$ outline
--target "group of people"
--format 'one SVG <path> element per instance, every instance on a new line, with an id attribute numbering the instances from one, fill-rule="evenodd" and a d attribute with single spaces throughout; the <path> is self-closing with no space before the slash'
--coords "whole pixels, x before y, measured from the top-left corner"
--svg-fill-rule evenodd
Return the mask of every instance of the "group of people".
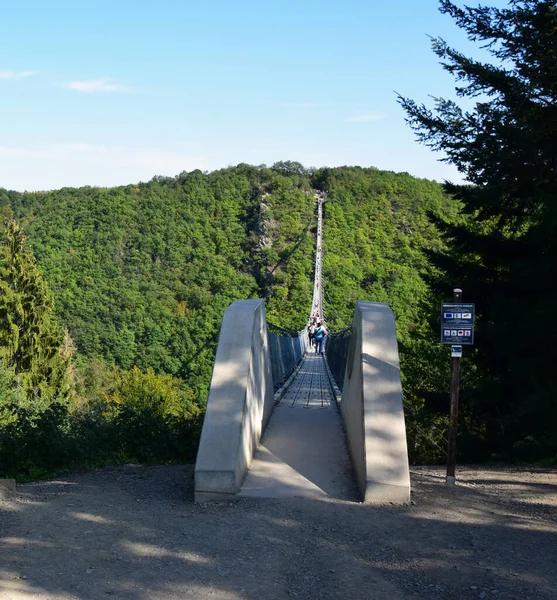
<path id="1" fill-rule="evenodd" d="M 323 354 L 323 345 L 326 337 L 327 331 L 323 323 L 319 320 L 319 316 L 316 312 L 316 314 L 312 315 L 308 329 L 308 333 L 309 343 L 315 347 L 315 352 L 318 353 Z"/>

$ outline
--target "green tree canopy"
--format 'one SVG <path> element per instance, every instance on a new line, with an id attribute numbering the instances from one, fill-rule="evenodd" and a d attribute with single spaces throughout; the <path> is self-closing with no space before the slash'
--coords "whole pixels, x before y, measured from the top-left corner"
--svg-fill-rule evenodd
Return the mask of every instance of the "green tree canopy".
<path id="1" fill-rule="evenodd" d="M 487 428 L 493 449 L 503 447 L 510 453 L 522 452 L 525 458 L 552 456 L 557 450 L 557 437 L 554 432 L 557 415 L 557 380 L 554 373 L 557 320 L 553 317 L 557 287 L 557 55 L 557 8 L 554 0 L 511 0 L 508 8 L 501 9 L 490 7 L 460 8 L 448 0 L 441 0 L 441 11 L 450 15 L 472 40 L 491 53 L 491 63 L 468 58 L 440 39 L 433 39 L 433 50 L 441 59 L 444 68 L 456 78 L 459 101 L 436 99 L 433 110 L 407 98 L 399 97 L 410 124 L 421 142 L 444 153 L 446 161 L 456 165 L 470 183 L 465 185 L 445 184 L 445 189 L 461 201 L 471 221 L 465 226 L 447 228 L 448 237 L 453 243 L 449 259 L 437 258 L 449 276 L 442 281 L 448 294 L 450 281 L 464 288 L 467 300 L 477 302 L 479 321 L 477 340 L 483 378 L 473 399 L 477 418 Z M 459 103 L 473 101 L 473 108 L 463 108 Z"/>

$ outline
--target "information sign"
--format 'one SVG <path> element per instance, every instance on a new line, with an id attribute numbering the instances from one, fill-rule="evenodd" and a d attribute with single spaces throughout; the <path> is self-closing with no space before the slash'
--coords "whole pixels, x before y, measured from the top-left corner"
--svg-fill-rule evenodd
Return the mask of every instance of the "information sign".
<path id="1" fill-rule="evenodd" d="M 441 340 L 443 344 L 458 345 L 473 345 L 474 341 L 474 319 L 475 305 L 472 303 L 443 303 L 441 311 Z"/>

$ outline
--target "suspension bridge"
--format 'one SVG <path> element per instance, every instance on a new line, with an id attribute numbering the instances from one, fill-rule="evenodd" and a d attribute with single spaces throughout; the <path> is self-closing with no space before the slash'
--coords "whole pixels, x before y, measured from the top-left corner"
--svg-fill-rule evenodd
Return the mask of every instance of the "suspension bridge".
<path id="1" fill-rule="evenodd" d="M 198 502 L 244 497 L 286 498 L 291 497 L 334 498 L 372 503 L 407 503 L 410 497 L 410 484 L 397 343 L 394 316 L 387 304 L 357 301 L 352 328 L 340 334 L 327 336 L 324 354 L 317 354 L 309 342 L 308 327 L 294 335 L 267 324 L 263 300 L 235 301 L 224 313 L 195 471 L 195 497 Z M 323 206 L 327 194 L 317 192 L 317 225 L 313 295 L 307 324 L 314 318 L 324 321 L 322 262 L 323 252 Z"/>

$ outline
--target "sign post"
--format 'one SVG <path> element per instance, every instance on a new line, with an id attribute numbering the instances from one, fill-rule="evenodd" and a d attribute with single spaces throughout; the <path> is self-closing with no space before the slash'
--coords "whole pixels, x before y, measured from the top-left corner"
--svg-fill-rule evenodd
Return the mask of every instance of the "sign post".
<path id="1" fill-rule="evenodd" d="M 474 335 L 474 319 L 475 305 L 462 303 L 462 290 L 457 288 L 453 290 L 453 304 L 442 304 L 441 319 L 441 343 L 451 345 L 451 363 L 450 410 L 448 437 L 448 454 L 446 478 L 446 483 L 452 485 L 456 483 L 455 472 L 458 412 L 460 373 L 460 360 L 462 356 L 462 345 L 473 345 Z"/>

